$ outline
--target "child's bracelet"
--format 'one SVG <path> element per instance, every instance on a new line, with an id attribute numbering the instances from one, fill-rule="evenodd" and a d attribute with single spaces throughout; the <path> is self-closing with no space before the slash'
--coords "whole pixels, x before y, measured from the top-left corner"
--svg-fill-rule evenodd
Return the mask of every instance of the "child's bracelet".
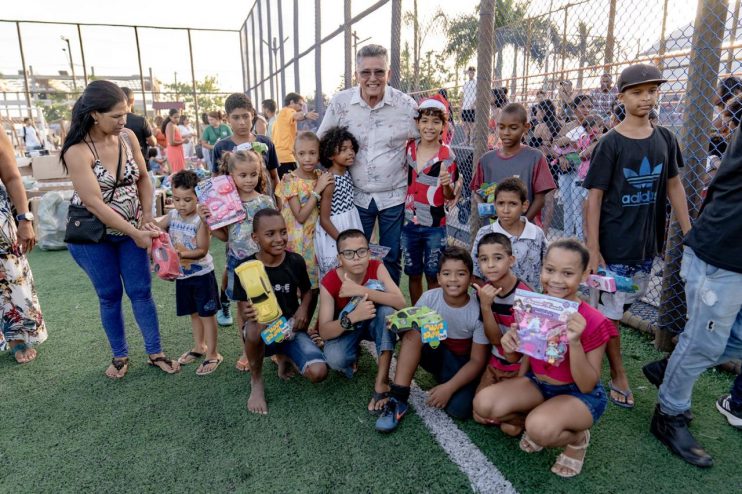
<path id="1" fill-rule="evenodd" d="M 321 201 L 321 195 L 315 191 L 312 191 L 311 193 L 314 198 L 315 198 L 318 203 Z"/>

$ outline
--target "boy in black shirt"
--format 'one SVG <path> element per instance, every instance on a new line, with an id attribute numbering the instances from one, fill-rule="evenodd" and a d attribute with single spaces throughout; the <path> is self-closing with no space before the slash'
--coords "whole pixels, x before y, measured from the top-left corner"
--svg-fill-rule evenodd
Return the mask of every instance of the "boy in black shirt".
<path id="1" fill-rule="evenodd" d="M 638 289 L 633 293 L 602 293 L 599 309 L 617 325 L 623 314 L 634 302 L 643 296 L 648 284 L 653 260 L 661 250 L 665 233 L 666 209 L 668 199 L 684 234 L 691 228 L 685 194 L 678 172 L 682 158 L 676 138 L 667 128 L 653 126 L 649 119 L 650 111 L 657 105 L 659 84 L 666 82 L 659 69 L 652 65 L 638 64 L 625 68 L 618 79 L 619 99 L 625 109 L 625 119 L 601 138 L 593 153 L 592 164 L 582 186 L 589 190 L 587 210 L 587 246 L 590 252 L 589 270 L 595 274 L 600 264 L 615 274 L 632 278 Z M 633 409 L 634 401 L 621 358 L 619 336 L 609 340 L 606 351 L 611 367 L 610 398 L 616 405 Z"/>
<path id="2" fill-rule="evenodd" d="M 303 376 L 314 383 L 321 382 L 327 377 L 328 369 L 323 353 L 313 342 L 306 332 L 308 324 L 312 317 L 309 311 L 311 299 L 311 286 L 305 262 L 301 255 L 286 251 L 287 237 L 287 230 L 285 222 L 279 212 L 273 209 L 265 209 L 257 212 L 253 220 L 253 231 L 252 236 L 261 249 L 248 260 L 259 259 L 264 265 L 275 295 L 284 317 L 288 320 L 293 318 L 293 338 L 272 344 L 266 347 L 259 333 L 266 327 L 256 322 L 257 312 L 249 301 L 244 314 L 245 324 L 242 330 L 251 373 L 251 392 L 247 405 L 249 412 L 267 415 L 267 403 L 265 399 L 262 371 L 264 355 L 273 355 L 277 357 L 279 378 L 288 379 L 293 375 L 293 367 L 297 368 Z M 241 283 L 235 283 L 234 294 L 236 300 L 248 300 Z"/>

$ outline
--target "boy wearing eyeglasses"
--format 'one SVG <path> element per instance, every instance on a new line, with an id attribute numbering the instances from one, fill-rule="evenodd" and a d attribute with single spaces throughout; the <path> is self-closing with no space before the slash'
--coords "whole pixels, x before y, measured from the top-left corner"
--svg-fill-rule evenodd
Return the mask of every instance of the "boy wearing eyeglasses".
<path id="1" fill-rule="evenodd" d="M 378 368 L 371 400 L 368 405 L 368 410 L 373 413 L 380 411 L 388 400 L 389 384 L 389 368 L 396 340 L 395 335 L 386 328 L 386 317 L 406 305 L 405 299 L 382 262 L 370 258 L 368 243 L 362 231 L 351 228 L 340 233 L 337 238 L 338 258 L 339 266 L 331 271 L 322 279 L 320 288 L 319 329 L 320 335 L 325 341 L 324 350 L 325 358 L 329 367 L 342 373 L 349 379 L 356 373 L 360 341 L 365 340 L 374 341 L 378 357 Z M 383 284 L 383 291 L 366 286 L 371 279 Z"/>

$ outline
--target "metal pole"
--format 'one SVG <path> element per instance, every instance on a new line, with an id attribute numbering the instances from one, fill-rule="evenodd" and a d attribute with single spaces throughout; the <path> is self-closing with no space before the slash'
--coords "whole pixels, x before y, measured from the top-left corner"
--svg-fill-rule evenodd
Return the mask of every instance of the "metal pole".
<path id="1" fill-rule="evenodd" d="M 688 105 L 679 139 L 685 164 L 682 179 L 686 191 L 691 219 L 695 218 L 700 210 L 701 200 L 700 195 L 703 188 L 702 177 L 705 171 L 708 141 L 698 136 L 706 136 L 713 117 L 713 104 L 719 67 L 721 60 L 727 10 L 727 0 L 699 0 L 696 15 L 689 65 L 687 92 Z M 669 230 L 664 265 L 657 334 L 655 343 L 659 350 L 668 351 L 673 347 L 672 339 L 675 334 L 683 330 L 686 319 L 686 308 L 683 283 L 679 276 L 683 236 L 679 226 L 673 215 Z"/>
<path id="2" fill-rule="evenodd" d="M 288 91 L 286 87 L 285 72 L 283 68 L 285 61 L 285 53 L 284 46 L 286 39 L 284 36 L 283 24 L 282 1 L 280 0 L 277 2 L 278 14 L 278 27 L 280 43 L 279 49 L 280 73 L 280 87 L 279 94 L 286 94 Z"/>
<path id="3" fill-rule="evenodd" d="M 564 78 L 565 61 L 566 57 L 567 34 L 568 16 L 568 11 L 570 6 L 569 4 L 565 6 L 564 12 L 563 33 L 562 38 L 561 61 L 561 77 Z"/>
<path id="4" fill-rule="evenodd" d="M 262 5 L 262 0 L 257 0 L 258 22 L 258 31 L 259 49 L 260 67 L 261 79 L 265 80 L 265 74 L 264 57 L 263 55 L 264 49 L 262 45 L 263 41 Z M 266 92 L 265 89 L 265 83 L 261 81 L 259 90 L 260 92 L 260 96 L 259 101 L 265 99 Z"/>
<path id="5" fill-rule="evenodd" d="M 610 67 L 614 60 L 614 56 L 615 34 L 614 35 L 617 0 L 610 0 L 608 20 L 608 28 L 606 38 L 606 44 L 604 58 L 604 72 L 610 69 Z"/>
<path id="6" fill-rule="evenodd" d="M 391 72 L 390 85 L 395 88 L 399 89 L 401 84 L 401 58 L 400 54 L 401 32 L 401 25 L 402 9 L 401 0 L 392 0 L 392 14 L 391 45 L 390 56 L 391 54 L 390 66 Z"/>
<path id="7" fill-rule="evenodd" d="M 274 93 L 275 76 L 274 78 L 274 54 L 273 47 L 275 43 L 272 33 L 271 0 L 265 0 L 266 4 L 267 27 L 268 51 L 269 78 L 269 85 L 271 98 L 275 99 L 277 93 L 277 89 Z"/>
<path id="8" fill-rule="evenodd" d="M 660 43 L 658 52 L 659 58 L 657 66 L 662 72 L 664 67 L 664 57 L 666 50 L 666 28 L 668 9 L 668 0 L 664 0 L 662 21 L 661 26 Z"/>
<path id="9" fill-rule="evenodd" d="M 495 0 L 482 0 L 480 7 L 480 14 L 478 30 L 477 67 L 476 99 L 475 104 L 474 153 L 472 159 L 472 167 L 477 163 L 482 155 L 487 151 L 488 129 L 491 95 L 491 77 L 493 66 L 495 11 Z M 472 199 L 472 212 L 470 226 L 472 230 L 471 235 L 471 241 L 479 228 L 478 211 Z"/>
<path id="10" fill-rule="evenodd" d="M 195 70 L 193 58 L 191 31 L 190 29 L 187 29 L 188 38 L 189 54 L 191 72 L 192 82 L 192 88 L 194 100 L 194 106 L 195 116 L 193 120 L 197 121 L 196 122 L 196 130 L 197 135 L 200 135 L 200 127 L 201 123 L 199 113 L 198 96 L 196 86 Z"/>
<path id="11" fill-rule="evenodd" d="M 735 61 L 734 48 L 735 43 L 736 45 L 737 33 L 737 29 L 739 21 L 741 1 L 740 0 L 736 0 L 734 9 L 733 14 L 733 20 L 730 32 L 728 54 L 726 66 L 726 73 L 731 75 L 733 67 L 733 62 Z"/>
<path id="12" fill-rule="evenodd" d="M 522 94 L 523 101 L 527 101 L 528 84 L 529 68 L 531 48 L 531 36 L 532 20 L 533 19 L 529 18 L 527 23 L 526 42 L 525 53 L 523 67 Z"/>
<path id="13" fill-rule="evenodd" d="M 315 76 L 316 82 L 315 111 L 320 114 L 324 114 L 324 104 L 322 90 L 322 78 L 321 49 L 321 4 L 320 0 L 315 0 Z"/>
<path id="14" fill-rule="evenodd" d="M 20 23 L 16 21 L 17 34 L 18 38 L 21 60 L 23 69 L 24 83 L 24 88 L 28 115 L 33 119 L 32 107 L 30 91 L 27 68 L 25 58 L 25 56 L 20 28 Z"/>
<path id="15" fill-rule="evenodd" d="M 140 79 L 142 98 L 143 105 L 144 111 L 144 116 L 147 117 L 147 109 L 145 85 L 143 71 L 140 46 L 138 33 L 138 29 L 135 25 L 134 28 L 135 40 L 136 46 L 138 63 Z"/>
<path id="16" fill-rule="evenodd" d="M 344 0 L 344 88 L 348 89 L 351 87 L 352 77 L 352 69 L 354 61 L 352 59 L 352 27 L 350 19 L 351 19 L 351 0 Z"/>
<path id="17" fill-rule="evenodd" d="M 78 23 L 77 26 L 78 39 L 80 47 L 81 57 L 83 72 L 85 86 L 89 85 L 88 84 L 88 78 L 86 65 L 85 56 L 81 32 L 81 27 Z"/>
<path id="18" fill-rule="evenodd" d="M 243 39 L 244 31 L 244 23 L 240 30 L 239 35 L 240 48 L 241 62 L 242 76 L 243 92 L 246 92 L 247 88 L 247 84 L 246 82 L 247 78 L 246 73 L 246 63 L 245 59 L 246 55 L 245 46 L 245 39 Z"/>
<path id="19" fill-rule="evenodd" d="M 76 77 L 71 49 L 70 40 L 62 35 L 62 40 L 66 42 L 69 61 L 74 92 L 77 93 L 77 88 Z"/>
<path id="20" fill-rule="evenodd" d="M 255 19 L 254 11 L 250 14 L 251 22 L 251 28 L 252 26 L 251 34 L 252 56 L 253 77 L 254 83 L 253 90 L 254 88 L 254 102 L 259 100 L 258 88 L 258 84 L 259 80 L 257 70 L 257 63 L 258 59 L 257 54 L 257 45 L 255 37 L 256 36 Z"/>
<path id="21" fill-rule="evenodd" d="M 298 17 L 299 13 L 298 0 L 293 0 L 293 24 L 294 46 L 294 68 L 293 66 L 294 74 L 294 91 L 301 95 L 299 68 L 299 59 L 298 55 L 299 51 L 299 24 Z"/>

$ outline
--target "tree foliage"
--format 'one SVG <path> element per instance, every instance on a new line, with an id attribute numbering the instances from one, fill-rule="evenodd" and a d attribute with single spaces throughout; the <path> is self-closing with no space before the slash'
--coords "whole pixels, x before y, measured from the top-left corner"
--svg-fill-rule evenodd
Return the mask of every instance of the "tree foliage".
<path id="1" fill-rule="evenodd" d="M 223 110 L 225 97 L 219 86 L 217 76 L 206 76 L 202 81 L 196 81 L 196 89 L 198 106 L 199 112 L 205 112 L 219 110 Z M 189 83 L 178 82 L 164 85 L 165 90 L 176 94 L 170 95 L 185 103 L 187 108 L 195 110 L 194 103 L 193 86 Z"/>

